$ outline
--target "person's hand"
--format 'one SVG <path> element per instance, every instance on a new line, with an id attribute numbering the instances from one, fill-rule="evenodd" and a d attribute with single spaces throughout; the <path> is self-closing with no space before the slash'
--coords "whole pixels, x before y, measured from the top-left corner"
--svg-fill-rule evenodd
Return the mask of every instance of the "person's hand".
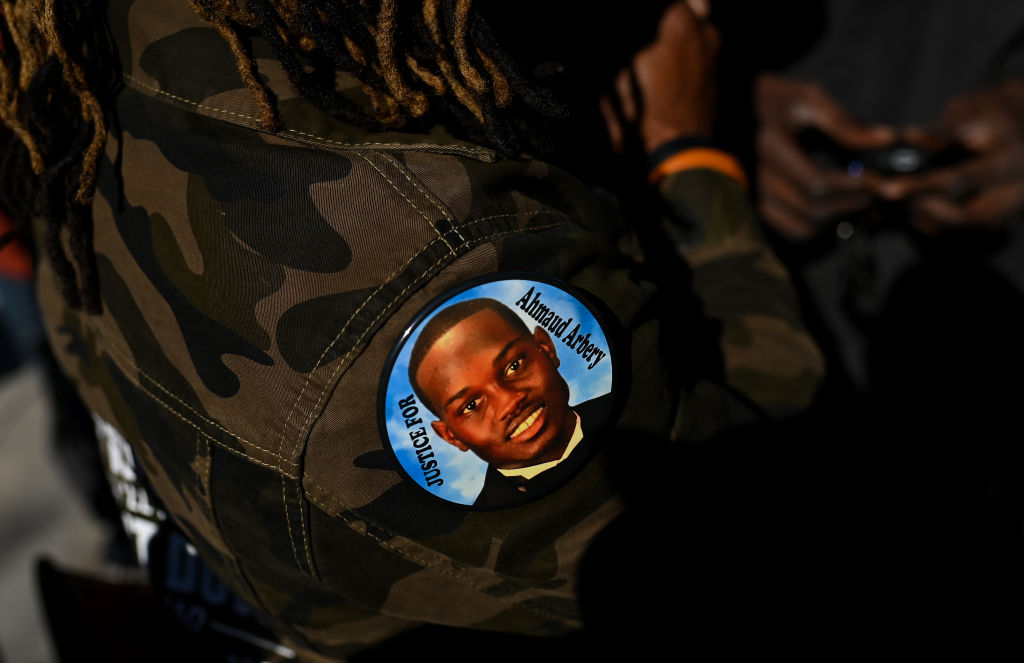
<path id="1" fill-rule="evenodd" d="M 715 27 L 708 21 L 709 7 L 707 0 L 679 0 L 669 5 L 661 16 L 654 41 L 637 52 L 629 66 L 623 69 L 616 78 L 614 96 L 603 98 L 601 107 L 614 150 L 621 154 L 627 141 L 626 132 L 635 131 L 644 149 L 648 154 L 667 141 L 684 136 L 710 136 L 713 112 L 714 88 L 714 66 L 719 44 L 719 35 Z"/>
<path id="2" fill-rule="evenodd" d="M 907 201 L 911 223 L 923 232 L 934 234 L 948 228 L 967 226 L 997 226 L 1024 207 L 1024 81 L 1014 80 L 952 99 L 945 107 L 936 126 L 930 129 L 910 128 L 905 133 L 905 140 L 934 152 L 958 145 L 970 152 L 970 157 L 958 163 L 913 175 L 894 177 L 879 184 L 879 193 L 884 199 Z"/>
<path id="3" fill-rule="evenodd" d="M 762 74 L 757 81 L 755 101 L 760 126 L 757 139 L 757 158 L 758 207 L 764 221 L 781 235 L 793 241 L 807 240 L 815 236 L 838 216 L 866 209 L 874 200 L 876 176 L 868 171 L 855 178 L 844 170 L 824 168 L 816 164 L 798 142 L 799 135 L 809 129 L 817 129 L 838 145 L 852 151 L 876 149 L 891 144 L 896 138 L 896 130 L 885 126 L 867 126 L 857 122 L 822 88 L 812 83 L 789 79 L 773 74 Z"/>

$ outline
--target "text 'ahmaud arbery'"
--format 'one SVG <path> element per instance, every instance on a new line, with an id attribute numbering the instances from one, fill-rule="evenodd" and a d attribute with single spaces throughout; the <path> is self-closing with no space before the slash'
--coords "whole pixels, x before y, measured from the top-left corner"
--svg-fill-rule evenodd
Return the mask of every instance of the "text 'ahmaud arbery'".
<path id="1" fill-rule="evenodd" d="M 587 366 L 588 370 L 593 369 L 607 353 L 590 341 L 591 335 L 589 331 L 583 335 L 580 322 L 567 334 L 565 332 L 573 322 L 573 318 L 565 319 L 554 311 L 541 301 L 541 291 L 534 292 L 534 287 L 530 287 L 523 297 L 516 301 L 516 305 L 540 325 L 549 331 L 551 336 L 559 339 L 583 359 L 588 362 Z"/>

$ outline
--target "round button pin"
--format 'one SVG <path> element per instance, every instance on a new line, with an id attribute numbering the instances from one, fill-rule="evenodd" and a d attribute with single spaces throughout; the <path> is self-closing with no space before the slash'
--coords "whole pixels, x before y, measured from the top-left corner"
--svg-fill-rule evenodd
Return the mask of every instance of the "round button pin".
<path id="1" fill-rule="evenodd" d="M 610 339 L 593 308 L 585 302 L 590 296 L 573 287 L 539 275 L 501 274 L 462 285 L 436 298 L 414 319 L 391 353 L 381 385 L 378 410 L 383 438 L 405 476 L 432 495 L 455 504 L 487 509 L 513 506 L 541 497 L 567 482 L 592 456 L 599 433 L 607 424 L 613 410 L 615 367 Z"/>

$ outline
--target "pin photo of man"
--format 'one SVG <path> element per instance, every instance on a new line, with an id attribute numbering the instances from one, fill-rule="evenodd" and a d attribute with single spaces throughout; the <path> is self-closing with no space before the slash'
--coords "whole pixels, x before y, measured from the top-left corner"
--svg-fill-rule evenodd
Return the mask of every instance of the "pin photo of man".
<path id="1" fill-rule="evenodd" d="M 409 381 L 418 396 L 437 418 L 430 423 L 436 436 L 463 452 L 471 451 L 489 464 L 483 488 L 474 505 L 493 506 L 524 500 L 542 488 L 545 492 L 569 477 L 561 466 L 582 445 L 591 411 L 605 406 L 609 395 L 570 407 L 570 387 L 559 371 L 560 362 L 555 343 L 547 331 L 538 325 L 532 331 L 516 313 L 495 299 L 479 298 L 462 301 L 438 311 L 422 329 L 412 349 L 409 365 Z"/>

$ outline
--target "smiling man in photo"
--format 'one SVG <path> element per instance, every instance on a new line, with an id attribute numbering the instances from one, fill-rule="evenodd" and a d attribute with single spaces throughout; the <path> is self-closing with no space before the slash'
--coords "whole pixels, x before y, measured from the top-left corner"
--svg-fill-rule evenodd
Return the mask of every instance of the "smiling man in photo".
<path id="1" fill-rule="evenodd" d="M 610 394 L 570 408 L 570 388 L 558 370 L 560 363 L 552 337 L 540 326 L 531 331 L 513 311 L 496 300 L 483 298 L 464 301 L 443 309 L 425 325 L 413 348 L 408 374 L 415 392 L 439 419 L 431 423 L 436 434 L 462 451 L 472 451 L 489 464 L 484 486 L 474 506 L 503 506 L 517 503 L 560 486 L 590 454 L 578 451 L 587 431 L 587 423 L 597 418 L 599 408 L 607 409 Z M 580 461 L 566 462 L 575 451 Z"/>

